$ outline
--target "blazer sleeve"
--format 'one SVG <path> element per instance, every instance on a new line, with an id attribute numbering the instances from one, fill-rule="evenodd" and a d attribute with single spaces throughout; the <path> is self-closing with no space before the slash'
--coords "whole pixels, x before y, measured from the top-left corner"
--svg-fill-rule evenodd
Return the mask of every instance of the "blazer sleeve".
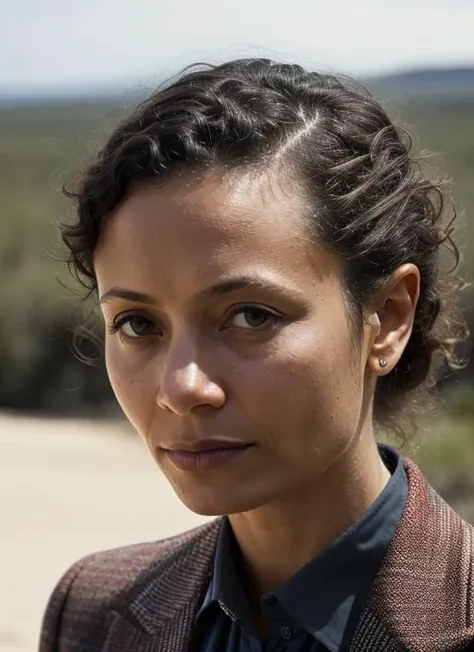
<path id="1" fill-rule="evenodd" d="M 39 652 L 69 652 L 61 643 L 63 631 L 62 625 L 63 615 L 67 607 L 68 598 L 71 592 L 73 584 L 81 570 L 85 560 L 81 560 L 73 565 L 61 578 L 54 589 L 49 600 L 45 611 L 40 635 Z"/>

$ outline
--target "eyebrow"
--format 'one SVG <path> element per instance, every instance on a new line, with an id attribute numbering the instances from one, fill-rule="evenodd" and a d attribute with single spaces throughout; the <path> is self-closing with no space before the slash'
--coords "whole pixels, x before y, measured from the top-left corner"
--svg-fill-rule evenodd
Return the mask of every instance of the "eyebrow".
<path id="1" fill-rule="evenodd" d="M 241 276 L 220 282 L 204 290 L 198 294 L 196 300 L 202 299 L 207 300 L 221 296 L 244 289 L 249 289 L 270 290 L 294 298 L 298 293 L 297 291 L 280 285 L 267 279 L 256 276 Z M 101 304 L 106 302 L 114 298 L 120 298 L 134 302 L 156 305 L 157 301 L 150 295 L 140 292 L 117 287 L 114 287 L 104 293 L 99 300 Z"/>
<path id="2" fill-rule="evenodd" d="M 199 298 L 208 299 L 216 298 L 224 295 L 244 289 L 272 290 L 277 292 L 289 294 L 291 290 L 269 280 L 256 276 L 244 276 L 229 279 L 218 283 L 206 289 L 199 294 Z"/>
<path id="3" fill-rule="evenodd" d="M 134 302 L 144 303 L 149 304 L 155 304 L 156 302 L 153 297 L 144 293 L 139 292 L 125 289 L 117 287 L 114 287 L 104 293 L 100 298 L 100 305 L 114 298 L 120 298 Z"/>

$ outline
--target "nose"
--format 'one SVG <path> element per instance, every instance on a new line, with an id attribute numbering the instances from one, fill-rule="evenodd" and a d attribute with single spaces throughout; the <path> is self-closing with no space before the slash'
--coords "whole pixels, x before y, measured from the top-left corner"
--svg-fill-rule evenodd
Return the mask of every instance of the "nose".
<path id="1" fill-rule="evenodd" d="M 160 381 L 157 399 L 158 406 L 179 415 L 186 415 L 198 406 L 208 406 L 218 409 L 224 405 L 226 398 L 225 392 L 221 385 L 213 380 L 198 361 L 198 347 L 190 341 L 182 341 L 176 344 L 169 351 Z"/>

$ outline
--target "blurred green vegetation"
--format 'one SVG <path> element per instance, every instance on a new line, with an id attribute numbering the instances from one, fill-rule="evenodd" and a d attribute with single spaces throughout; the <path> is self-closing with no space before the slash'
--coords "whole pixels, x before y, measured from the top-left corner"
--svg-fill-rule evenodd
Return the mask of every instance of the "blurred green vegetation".
<path id="1" fill-rule="evenodd" d="M 431 484 L 463 518 L 474 524 L 474 394 L 470 383 L 462 386 L 452 385 L 439 396 L 439 404 L 436 410 L 425 419 L 424 423 L 419 423 L 419 429 L 406 442 L 402 447 L 402 453 L 420 465 Z M 400 448 L 400 442 L 389 435 L 380 438 Z"/>
<path id="2" fill-rule="evenodd" d="M 2 282 L 0 292 L 0 407 L 61 413 L 82 412 L 98 409 L 102 412 L 110 402 L 110 394 L 103 369 L 88 367 L 78 361 L 72 353 L 72 332 L 79 296 L 79 288 L 72 280 L 63 262 L 64 252 L 59 245 L 57 222 L 71 210 L 61 191 L 63 184 L 72 179 L 76 170 L 84 165 L 110 128 L 119 118 L 121 110 L 106 104 L 83 103 L 0 109 L 0 273 Z"/>
<path id="3" fill-rule="evenodd" d="M 0 276 L 0 407 L 60 414 L 103 414 L 114 406 L 103 366 L 90 367 L 77 360 L 72 351 L 72 331 L 79 291 L 60 259 L 64 254 L 59 244 L 57 222 L 71 210 L 60 188 L 87 160 L 126 110 L 119 102 L 101 103 L 83 102 L 0 109 Z M 436 155 L 426 163 L 439 169 L 452 179 L 452 193 L 462 215 L 459 235 L 464 253 L 463 272 L 468 279 L 474 279 L 474 261 L 470 252 L 474 247 L 474 221 L 468 217 L 474 212 L 474 98 L 455 101 L 403 100 L 386 102 L 387 110 L 414 134 L 415 151 L 428 150 Z M 455 383 L 449 382 L 443 392 L 445 403 L 427 424 L 427 431 L 406 451 L 419 462 L 433 483 L 462 513 L 474 523 L 474 441 L 472 433 L 474 418 L 473 368 L 471 364 Z M 469 323 L 474 326 L 474 308 L 472 288 L 464 293 L 464 310 Z"/>

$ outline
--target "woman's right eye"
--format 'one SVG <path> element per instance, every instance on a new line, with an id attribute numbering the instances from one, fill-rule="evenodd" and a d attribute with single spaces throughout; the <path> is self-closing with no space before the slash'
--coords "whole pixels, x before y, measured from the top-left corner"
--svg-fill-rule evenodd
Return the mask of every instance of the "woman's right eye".
<path id="1" fill-rule="evenodd" d="M 155 323 L 146 317 L 135 315 L 129 315 L 116 319 L 110 328 L 111 334 L 118 333 L 123 337 L 127 339 L 132 339 L 136 340 L 151 335 L 160 334 L 160 330 Z"/>

